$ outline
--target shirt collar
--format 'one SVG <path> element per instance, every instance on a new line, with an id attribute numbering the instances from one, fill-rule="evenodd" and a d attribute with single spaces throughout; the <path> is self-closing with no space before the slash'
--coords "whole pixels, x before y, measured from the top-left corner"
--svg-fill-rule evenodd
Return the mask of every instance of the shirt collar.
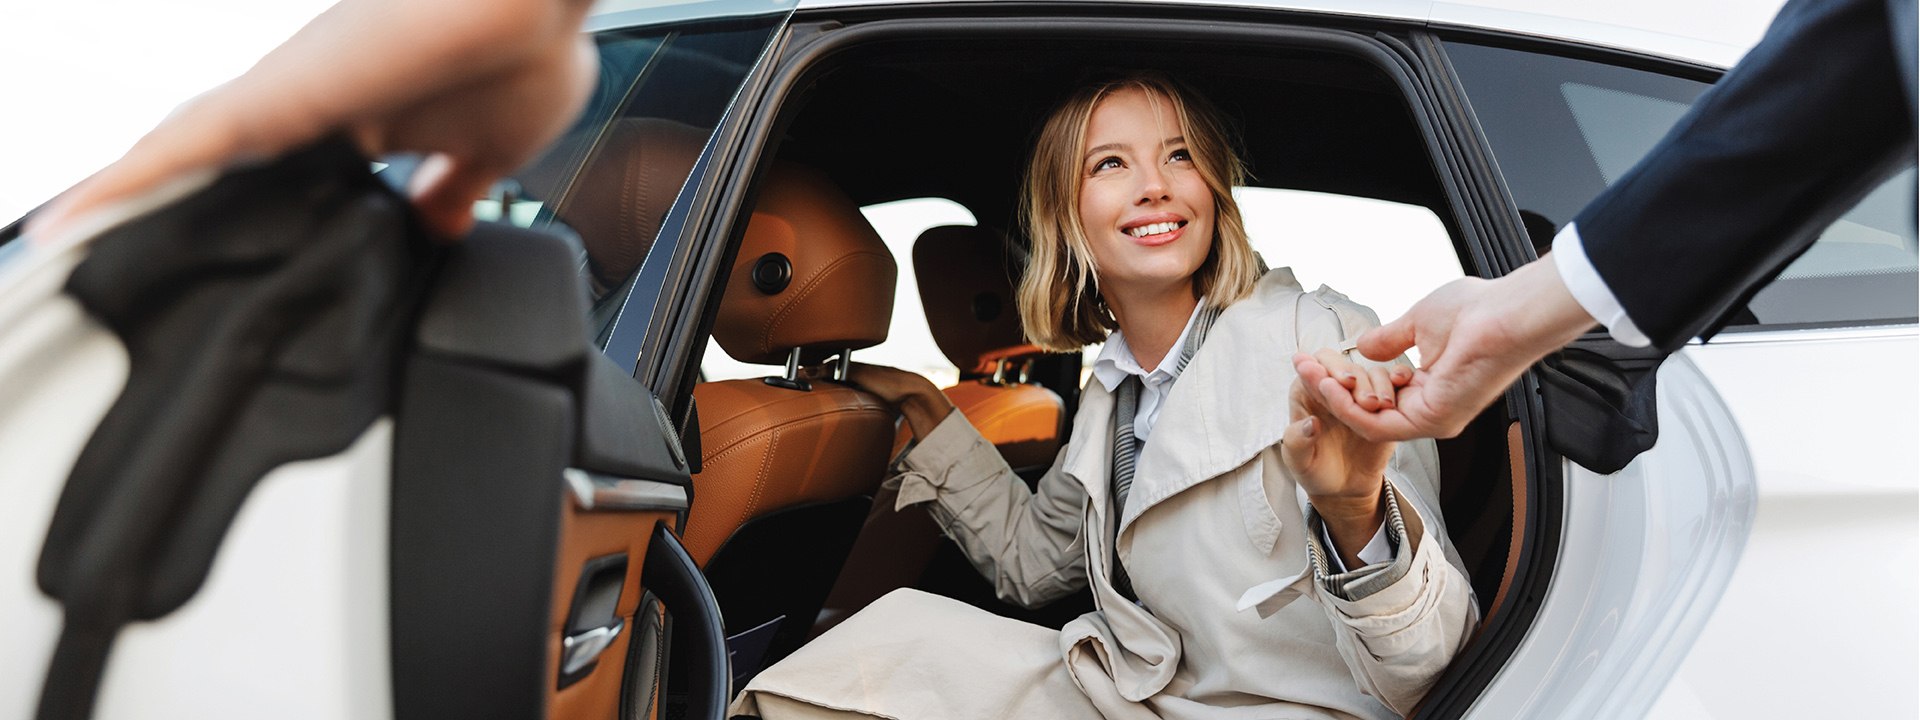
<path id="1" fill-rule="evenodd" d="M 1158 375 L 1164 380 L 1171 380 L 1179 375 L 1179 356 L 1204 303 L 1197 303 L 1180 334 L 1157 366 L 1151 372 L 1140 366 L 1121 332 L 1117 329 L 1109 335 L 1101 351 L 1096 357 L 1092 370 L 1093 375 L 1107 391 L 1111 392 L 1130 375 L 1141 377 L 1143 381 Z"/>

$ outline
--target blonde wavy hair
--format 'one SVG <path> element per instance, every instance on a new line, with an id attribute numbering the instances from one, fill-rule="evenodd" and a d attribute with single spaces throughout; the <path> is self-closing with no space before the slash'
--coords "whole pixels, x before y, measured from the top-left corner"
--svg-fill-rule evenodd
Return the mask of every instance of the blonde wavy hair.
<path id="1" fill-rule="evenodd" d="M 1230 191 L 1245 181 L 1247 173 L 1221 115 L 1202 98 L 1159 73 L 1139 73 L 1082 88 L 1055 110 L 1042 127 L 1021 186 L 1020 222 L 1030 242 L 1029 258 L 1016 295 L 1023 329 L 1030 342 L 1050 351 L 1070 352 L 1103 340 L 1118 324 L 1100 296 L 1096 263 L 1078 211 L 1082 179 L 1081 154 L 1092 113 L 1103 99 L 1130 88 L 1171 104 L 1193 161 L 1214 196 L 1214 233 L 1208 255 L 1195 274 L 1195 298 L 1222 308 L 1250 294 L 1259 277 L 1259 262 L 1248 241 L 1243 219 Z"/>

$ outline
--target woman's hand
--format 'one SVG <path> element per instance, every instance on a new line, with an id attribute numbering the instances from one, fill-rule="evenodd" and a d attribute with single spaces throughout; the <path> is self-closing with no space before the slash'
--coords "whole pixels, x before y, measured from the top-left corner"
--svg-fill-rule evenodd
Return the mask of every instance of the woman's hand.
<path id="1" fill-rule="evenodd" d="M 1381 498 L 1385 471 L 1394 450 L 1394 442 L 1370 442 L 1336 419 L 1318 393 L 1297 380 L 1290 391 L 1290 423 L 1282 439 L 1282 458 L 1322 518 L 1346 566 L 1359 567 L 1357 555 L 1385 519 Z M 1411 380 L 1411 372 L 1403 365 L 1358 364 L 1338 350 L 1322 349 L 1312 356 L 1359 398 L 1370 398 L 1376 408 L 1393 402 L 1393 391 Z"/>
<path id="2" fill-rule="evenodd" d="M 886 366 L 851 363 L 847 383 L 874 395 L 897 408 L 906 418 L 916 437 L 925 438 L 954 408 L 952 402 L 928 379 L 918 374 Z"/>

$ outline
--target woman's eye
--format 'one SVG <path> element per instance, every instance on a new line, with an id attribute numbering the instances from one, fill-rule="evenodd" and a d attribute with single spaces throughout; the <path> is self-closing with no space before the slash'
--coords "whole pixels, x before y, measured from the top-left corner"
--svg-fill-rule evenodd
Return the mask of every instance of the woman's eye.
<path id="1" fill-rule="evenodd" d="M 1122 167 L 1121 161 L 1116 157 L 1108 157 L 1097 162 L 1093 169 L 1094 172 L 1100 172 L 1106 170 Z"/>
<path id="2" fill-rule="evenodd" d="M 1187 149 L 1180 149 L 1172 152 L 1169 157 L 1168 162 L 1191 162 L 1192 159 Z"/>

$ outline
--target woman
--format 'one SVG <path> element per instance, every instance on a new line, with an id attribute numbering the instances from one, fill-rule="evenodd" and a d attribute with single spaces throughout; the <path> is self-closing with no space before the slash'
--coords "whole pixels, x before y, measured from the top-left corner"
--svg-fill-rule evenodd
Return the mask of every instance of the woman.
<path id="1" fill-rule="evenodd" d="M 1019 292 L 1023 325 L 1033 342 L 1063 352 L 1105 340 L 1065 449 L 1032 492 L 928 380 L 894 369 L 860 365 L 851 380 L 901 408 L 919 442 L 896 467 L 900 506 L 923 503 L 1005 600 L 1036 606 L 1091 584 L 1097 609 L 1054 632 L 913 590 L 892 593 L 753 680 L 733 710 L 770 718 L 863 715 L 900 718 L 973 717 L 1193 718 L 1390 716 L 1411 711 L 1478 621 L 1474 598 L 1433 506 L 1437 473 L 1432 443 L 1370 443 L 1329 420 L 1316 395 L 1295 384 L 1291 356 L 1308 349 L 1370 409 L 1383 407 L 1411 375 L 1404 366 L 1358 365 L 1333 348 L 1378 322 L 1370 311 L 1325 288 L 1305 294 L 1285 268 L 1261 276 L 1230 190 L 1244 175 L 1217 114 L 1163 77 L 1144 74 L 1082 90 L 1049 117 L 1029 166 L 1023 215 L 1033 251 Z"/>

